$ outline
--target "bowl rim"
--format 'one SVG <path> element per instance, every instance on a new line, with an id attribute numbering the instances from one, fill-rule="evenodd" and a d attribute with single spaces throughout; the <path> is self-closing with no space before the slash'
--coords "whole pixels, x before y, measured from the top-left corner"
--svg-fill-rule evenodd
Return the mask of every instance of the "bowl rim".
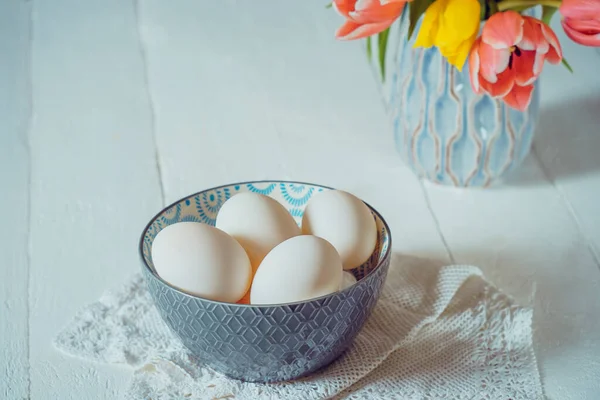
<path id="1" fill-rule="evenodd" d="M 195 299 L 218 305 L 223 305 L 246 308 L 268 308 L 292 306 L 315 302 L 349 291 L 358 283 L 369 278 L 375 274 L 390 257 L 392 246 L 392 235 L 391 230 L 387 222 L 379 212 L 368 203 L 361 199 L 369 208 L 382 222 L 388 233 L 388 246 L 384 255 L 373 269 L 358 282 L 342 290 L 306 300 L 285 303 L 267 304 L 243 304 L 224 302 L 208 299 L 188 293 L 172 285 L 160 277 L 153 268 L 148 265 L 143 253 L 143 246 L 146 233 L 150 227 L 164 212 L 182 202 L 208 191 L 216 190 L 232 186 L 262 183 L 280 183 L 306 185 L 310 186 L 319 187 L 330 190 L 340 190 L 329 186 L 307 182 L 287 180 L 258 180 L 254 181 L 234 182 L 201 190 L 192 194 L 183 197 L 175 201 L 164 207 L 150 219 L 143 229 L 140 238 L 138 248 L 138 254 L 145 269 L 149 273 L 156 279 L 164 285 L 182 295 Z"/>

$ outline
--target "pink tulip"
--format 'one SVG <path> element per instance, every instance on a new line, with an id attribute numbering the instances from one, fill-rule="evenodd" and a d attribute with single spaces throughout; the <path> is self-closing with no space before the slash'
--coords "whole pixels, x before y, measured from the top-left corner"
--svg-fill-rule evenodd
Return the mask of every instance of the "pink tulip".
<path id="1" fill-rule="evenodd" d="M 502 98 L 509 106 L 522 111 L 526 110 L 530 102 L 533 89 L 533 84 L 540 74 L 545 60 L 553 64 L 559 63 L 562 59 L 562 49 L 556 36 L 550 27 L 541 21 L 531 17 L 521 15 L 513 10 L 493 14 L 484 25 L 481 37 L 477 39 L 473 46 L 469 57 L 470 79 L 474 91 L 479 94 L 486 92 L 495 98 Z"/>
<path id="2" fill-rule="evenodd" d="M 405 5 L 406 1 L 402 0 L 334 0 L 333 4 L 335 8 L 340 14 L 346 18 L 346 22 L 336 31 L 335 37 L 342 40 L 352 40 L 367 37 L 385 30 L 400 16 Z"/>
<path id="3" fill-rule="evenodd" d="M 559 10 L 563 17 L 562 22 L 563 29 L 569 38 L 580 44 L 588 46 L 600 46 L 600 0 L 563 0 Z"/>

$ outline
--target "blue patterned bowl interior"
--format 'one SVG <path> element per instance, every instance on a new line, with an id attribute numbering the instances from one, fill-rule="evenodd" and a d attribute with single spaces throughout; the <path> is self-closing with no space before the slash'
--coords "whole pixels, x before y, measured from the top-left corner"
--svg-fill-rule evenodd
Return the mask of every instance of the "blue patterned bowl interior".
<path id="1" fill-rule="evenodd" d="M 358 280 L 356 284 L 339 292 L 302 302 L 274 305 L 250 305 L 216 302 L 184 293 L 165 282 L 155 272 L 151 256 L 152 241 L 160 230 L 171 224 L 184 221 L 193 221 L 214 225 L 218 211 L 226 200 L 238 193 L 250 191 L 270 196 L 285 206 L 299 225 L 306 205 L 313 195 L 331 188 L 307 183 L 275 181 L 263 181 L 227 185 L 203 191 L 180 200 L 166 208 L 152 219 L 144 231 L 140 243 L 143 271 L 151 295 L 163 319 L 198 361 L 232 378 L 256 382 L 273 382 L 299 378 L 327 365 L 337 358 L 351 343 L 366 321 L 378 299 L 389 268 L 391 237 L 390 230 L 381 216 L 370 207 L 378 229 L 378 240 L 375 250 L 369 260 L 361 266 L 351 271 Z"/>

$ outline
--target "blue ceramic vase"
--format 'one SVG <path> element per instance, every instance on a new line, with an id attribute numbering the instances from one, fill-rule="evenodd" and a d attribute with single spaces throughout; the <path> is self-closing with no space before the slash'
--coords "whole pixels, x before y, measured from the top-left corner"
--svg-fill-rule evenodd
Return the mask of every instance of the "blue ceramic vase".
<path id="1" fill-rule="evenodd" d="M 530 150 L 539 112 L 539 84 L 535 88 L 530 106 L 524 113 L 506 106 L 500 99 L 494 99 L 487 95 L 476 95 L 470 85 L 468 62 L 461 71 L 450 65 L 435 47 L 429 49 L 413 48 L 419 26 L 408 42 L 408 12 L 404 12 L 400 22 L 400 38 L 390 84 L 389 110 L 392 118 L 396 147 L 405 163 L 410 166 L 419 177 L 441 184 L 462 187 L 487 186 L 500 179 L 520 165 Z"/>

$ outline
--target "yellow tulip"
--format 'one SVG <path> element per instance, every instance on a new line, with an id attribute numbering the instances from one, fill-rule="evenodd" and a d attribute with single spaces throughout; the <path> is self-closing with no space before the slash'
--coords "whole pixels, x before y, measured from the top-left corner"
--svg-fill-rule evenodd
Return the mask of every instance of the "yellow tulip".
<path id="1" fill-rule="evenodd" d="M 478 0 L 436 0 L 426 10 L 414 47 L 423 47 L 428 48 L 432 46 L 437 46 L 442 55 L 447 58 L 449 63 L 462 70 L 471 48 L 478 34 L 480 23 L 480 4 Z"/>

